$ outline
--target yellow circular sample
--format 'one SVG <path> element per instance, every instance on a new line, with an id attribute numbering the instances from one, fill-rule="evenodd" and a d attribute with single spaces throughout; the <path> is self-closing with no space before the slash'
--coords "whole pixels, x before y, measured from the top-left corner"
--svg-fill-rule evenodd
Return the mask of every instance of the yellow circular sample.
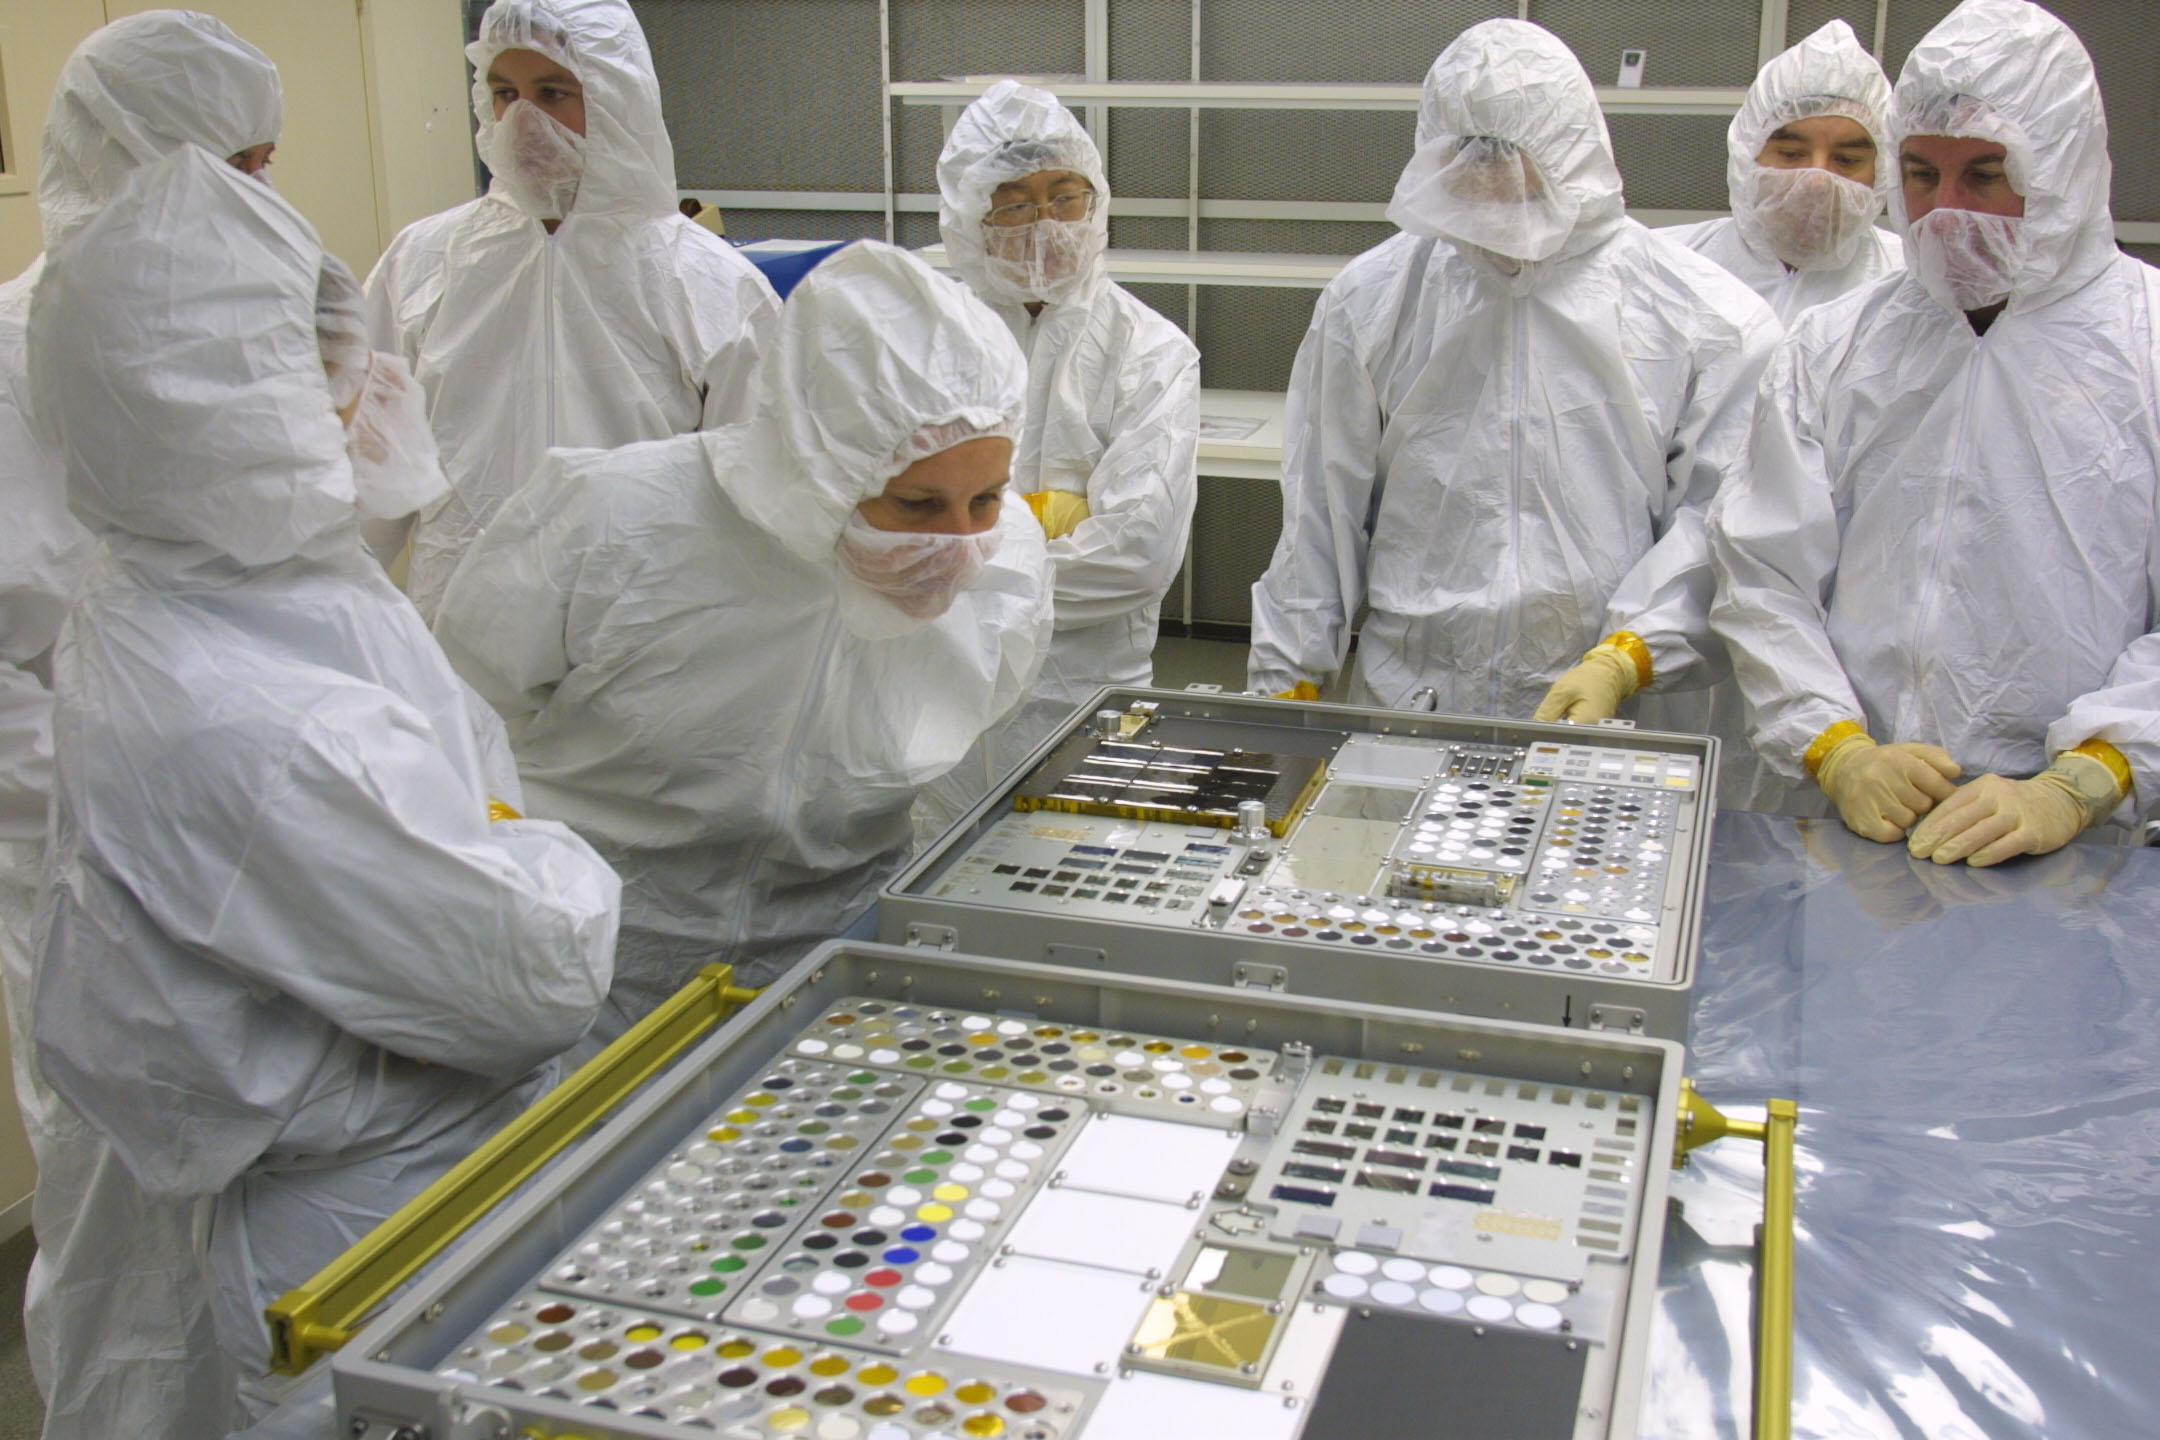
<path id="1" fill-rule="evenodd" d="M 932 1192 L 936 1200 L 950 1202 L 964 1200 L 970 1193 L 967 1187 L 956 1183 L 947 1183 L 936 1186 Z"/>
<path id="2" fill-rule="evenodd" d="M 864 1383 L 870 1385 L 887 1385 L 897 1378 L 898 1371 L 887 1363 L 874 1363 L 864 1367 L 857 1376 Z"/>
<path id="3" fill-rule="evenodd" d="M 918 1218 L 927 1222 L 940 1222 L 951 1219 L 954 1213 L 949 1205 L 933 1203 L 920 1206 L 916 1213 Z"/>
<path id="4" fill-rule="evenodd" d="M 800 1407 L 790 1406 L 775 1411 L 765 1418 L 767 1427 L 778 1433 L 793 1433 L 807 1428 L 811 1420 L 810 1413 Z"/>
<path id="5" fill-rule="evenodd" d="M 935 1396 L 944 1392 L 948 1383 L 943 1375 L 925 1371 L 912 1376 L 905 1382 L 904 1388 L 911 1394 L 921 1397 Z"/>

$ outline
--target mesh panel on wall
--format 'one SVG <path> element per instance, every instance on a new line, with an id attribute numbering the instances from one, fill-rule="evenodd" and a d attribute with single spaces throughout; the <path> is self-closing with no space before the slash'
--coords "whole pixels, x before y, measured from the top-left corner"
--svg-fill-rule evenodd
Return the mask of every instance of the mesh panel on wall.
<path id="1" fill-rule="evenodd" d="M 883 188 L 878 6 L 875 0 L 821 0 L 809 6 L 789 0 L 635 0 L 634 8 L 652 47 L 681 187 L 693 189 L 808 190 L 864 191 Z"/>
<path id="2" fill-rule="evenodd" d="M 2107 114 L 2114 167 L 2111 206 L 2114 217 L 2123 220 L 2160 220 L 2160 168 L 2151 159 L 2160 148 L 2160 84 L 2160 12 L 2146 4 L 2125 4 L 2118 0 L 2054 0 L 2048 7 L 2076 31 L 2093 57 Z"/>
<path id="3" fill-rule="evenodd" d="M 1194 516 L 1191 561 L 1193 588 L 1192 618 L 1199 623 L 1250 625 L 1250 588 L 1267 569 L 1281 531 L 1281 488 L 1274 482 L 1205 476 L 1204 464 Z M 1183 620 L 1185 573 L 1182 567 L 1164 600 L 1163 615 L 1165 620 Z"/>
<path id="4" fill-rule="evenodd" d="M 1788 46 L 1798 43 L 1832 20 L 1845 19 L 1863 48 L 1872 49 L 1878 0 L 1788 0 L 1786 42 Z"/>
<path id="5" fill-rule="evenodd" d="M 883 212 L 821 211 L 788 211 L 722 207 L 728 239 L 741 243 L 765 239 L 828 240 L 883 239 Z"/>
<path id="6" fill-rule="evenodd" d="M 1202 383 L 1206 387 L 1281 391 L 1287 387 L 1291 366 L 1318 297 L 1318 290 L 1281 287 L 1214 286 L 1201 288 L 1195 340 L 1202 353 Z M 1201 249 L 1250 253 L 1355 254 L 1378 244 L 1396 233 L 1390 224 L 1358 222 L 1208 220 L 1201 224 Z"/>
<path id="7" fill-rule="evenodd" d="M 1179 110 L 1119 108 L 1109 111 L 1109 178 L 1112 195 L 1183 199 L 1189 194 L 1189 112 Z"/>
<path id="8" fill-rule="evenodd" d="M 1883 53 L 1878 57 L 1893 82 L 1910 51 L 1920 38 L 1955 7 L 1956 0 L 1890 0 Z"/>
<path id="9" fill-rule="evenodd" d="M 1731 118 L 1724 116 L 1613 115 L 1606 118 L 1616 161 L 1624 180 L 1627 204 L 1638 209 L 1726 210 L 1730 204 L 1726 176 L 1726 134 Z"/>
<path id="10" fill-rule="evenodd" d="M 1415 117 L 1410 112 L 1213 110 L 1201 112 L 1201 193 L 1208 198 L 1386 203 L 1415 145 Z"/>
<path id="11" fill-rule="evenodd" d="M 1312 3 L 1308 0 L 1202 0 L 1202 79 L 1259 82 L 1321 82 L 1414 83 L 1422 80 L 1433 59 L 1466 27 L 1485 18 L 1515 15 L 1515 5 L 1482 0 L 1385 0 L 1381 3 Z"/>
<path id="12" fill-rule="evenodd" d="M 1528 17 L 1557 35 L 1572 48 L 1596 83 L 1614 84 L 1624 48 L 1645 50 L 1644 84 L 1648 86 L 1743 86 L 1756 75 L 1760 29 L 1760 0 L 1644 0 L 1622 5 L 1609 0 L 1531 0 Z"/>
<path id="13" fill-rule="evenodd" d="M 1070 0 L 894 0 L 891 9 L 893 79 L 927 82 L 950 76 L 997 73 L 1081 74 L 1085 67 L 1084 8 Z M 944 128 L 939 107 L 895 106 L 895 183 L 902 192 L 935 190 L 935 161 L 943 146 Z"/>
<path id="14" fill-rule="evenodd" d="M 1177 81 L 1190 78 L 1191 0 L 1108 0 L 1110 76 L 1119 80 Z"/>

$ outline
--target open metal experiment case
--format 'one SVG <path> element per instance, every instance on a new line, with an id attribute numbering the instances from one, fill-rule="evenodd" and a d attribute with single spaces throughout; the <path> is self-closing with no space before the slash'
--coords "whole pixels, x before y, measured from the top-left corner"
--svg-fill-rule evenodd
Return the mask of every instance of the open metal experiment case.
<path id="1" fill-rule="evenodd" d="M 890 887 L 880 905 L 888 944 L 830 943 L 681 1056 L 410 1286 L 333 1360 L 341 1431 L 374 1440 L 620 1440 L 701 1435 L 834 1439 L 1323 1440 L 1389 1435 L 1625 1440 L 1636 1432 L 1671 1164 L 1683 1115 L 1682 1052 L 1714 783 L 1714 740 L 1489 722 L 1178 692 L 1119 690 L 1106 694 Z"/>

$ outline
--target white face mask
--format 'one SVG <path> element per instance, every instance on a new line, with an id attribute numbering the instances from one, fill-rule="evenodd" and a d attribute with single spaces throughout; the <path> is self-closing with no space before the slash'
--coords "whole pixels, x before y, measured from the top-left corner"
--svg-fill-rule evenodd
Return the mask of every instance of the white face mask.
<path id="1" fill-rule="evenodd" d="M 346 449 L 354 475 L 357 507 L 362 515 L 374 519 L 393 519 L 413 514 L 448 490 L 427 413 L 425 393 L 401 357 L 378 352 L 372 355 L 358 404 L 346 429 Z"/>
<path id="2" fill-rule="evenodd" d="M 1782 169 L 1765 167 L 1758 170 L 1754 180 L 1753 219 L 1762 239 L 1782 263 L 1796 270 L 1835 269 L 1849 262 L 1882 206 L 1874 188 L 1820 168 Z"/>
<path id="3" fill-rule="evenodd" d="M 582 178 L 585 139 L 530 102 L 520 99 L 507 106 L 501 116 L 481 126 L 475 146 L 496 180 L 519 208 L 541 220 L 560 220 L 570 213 Z"/>
<path id="4" fill-rule="evenodd" d="M 977 535 L 885 531 L 871 525 L 858 510 L 851 513 L 836 544 L 836 555 L 846 578 L 879 599 L 886 623 L 878 624 L 875 610 L 865 617 L 860 606 L 854 607 L 858 619 L 870 619 L 873 628 L 887 634 L 902 633 L 940 617 L 975 579 L 1000 546 L 996 528 Z"/>
<path id="5" fill-rule="evenodd" d="M 985 228 L 987 280 L 993 299 L 1010 303 L 1038 302 L 1061 303 L 1071 297 L 1086 280 L 1104 240 L 1093 218 L 1065 221 L 1043 218 L 1022 226 Z"/>
<path id="6" fill-rule="evenodd" d="M 1579 203 L 1548 182 L 1530 155 L 1510 143 L 1484 137 L 1437 137 L 1420 150 L 1403 172 L 1388 209 L 1389 220 L 1412 233 L 1439 236 L 1516 261 L 1540 261 L 1558 253 L 1571 233 L 1581 210 Z"/>
<path id="7" fill-rule="evenodd" d="M 1907 229 L 1908 264 L 1931 295 L 1952 310 L 1979 311 L 2009 298 L 2024 258 L 2022 218 L 1958 209 L 1938 208 L 1924 215 Z"/>

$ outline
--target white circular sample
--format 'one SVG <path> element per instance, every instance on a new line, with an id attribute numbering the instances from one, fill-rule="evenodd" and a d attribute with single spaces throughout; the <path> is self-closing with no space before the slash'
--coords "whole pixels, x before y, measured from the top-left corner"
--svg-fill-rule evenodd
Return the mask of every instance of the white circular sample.
<path id="1" fill-rule="evenodd" d="M 935 1291 L 923 1285 L 909 1285 L 901 1288 L 895 1298 L 895 1302 L 903 1308 L 914 1310 L 924 1309 L 935 1303 L 937 1297 Z"/>
<path id="2" fill-rule="evenodd" d="M 1201 1082 L 1201 1090 L 1205 1093 L 1212 1095 L 1220 1095 L 1229 1093 L 1234 1087 L 1230 1081 L 1219 1078 L 1210 1078 Z"/>
<path id="3" fill-rule="evenodd" d="M 1333 1257 L 1333 1266 L 1337 1271 L 1354 1275 L 1369 1275 L 1379 1268 L 1380 1263 L 1376 1257 L 1366 1253 L 1352 1250 L 1339 1253 Z"/>
<path id="4" fill-rule="evenodd" d="M 989 1163 L 997 1159 L 999 1152 L 995 1147 L 981 1144 L 970 1144 L 962 1153 L 964 1160 L 980 1165 Z"/>
<path id="5" fill-rule="evenodd" d="M 807 1055 L 820 1055 L 830 1049 L 828 1042 L 812 1038 L 808 1038 L 799 1042 L 796 1048 L 799 1053 Z"/>
<path id="6" fill-rule="evenodd" d="M 1021 1141 L 1010 1146 L 1007 1152 L 1012 1158 L 1019 1160 L 1032 1160 L 1041 1157 L 1044 1152 L 1041 1146 L 1032 1141 Z"/>
<path id="7" fill-rule="evenodd" d="M 984 1128 L 979 1134 L 983 1143 L 994 1146 L 1004 1146 L 1014 1138 L 1012 1131 L 998 1126 Z"/>
<path id="8" fill-rule="evenodd" d="M 978 1188 L 979 1194 L 990 1199 L 999 1200 L 1011 1197 L 1015 1192 L 1015 1186 L 1008 1181 L 992 1179 L 982 1182 Z"/>
<path id="9" fill-rule="evenodd" d="M 956 1108 L 951 1102 L 939 1099 L 925 1099 L 920 1106 L 920 1114 L 934 1118 L 943 1118 L 952 1114 Z"/>
<path id="10" fill-rule="evenodd" d="M 911 1206 L 920 1203 L 923 1198 L 923 1194 L 912 1186 L 892 1186 L 886 1193 L 886 1198 L 893 1204 L 899 1206 Z"/>
<path id="11" fill-rule="evenodd" d="M 1418 1295 L 1418 1304 L 1426 1310 L 1438 1314 L 1453 1314 L 1463 1309 L 1464 1301 L 1461 1294 L 1451 1289 L 1429 1288 Z"/>
<path id="12" fill-rule="evenodd" d="M 741 1314 L 745 1322 L 761 1324 L 768 1323 L 780 1314 L 778 1305 L 761 1298 L 753 1298 L 742 1306 Z"/>
<path id="13" fill-rule="evenodd" d="M 1496 1297 L 1512 1297 L 1521 1291 L 1521 1283 L 1515 1276 L 1494 1272 L 1483 1272 L 1476 1277 L 1476 1288 L 1485 1295 Z"/>
<path id="14" fill-rule="evenodd" d="M 1381 1272 L 1387 1279 L 1400 1282 L 1417 1283 L 1425 1278 L 1428 1268 L 1420 1262 L 1403 1258 L 1393 1258 L 1381 1263 Z"/>
<path id="15" fill-rule="evenodd" d="M 986 1172 L 977 1164 L 963 1162 L 950 1165 L 946 1172 L 946 1180 L 967 1184 L 972 1184 L 981 1180 Z"/>
<path id="16" fill-rule="evenodd" d="M 818 1319 L 830 1314 L 834 1307 L 832 1301 L 817 1295 L 805 1295 L 796 1299 L 791 1306 L 791 1311 L 796 1317 L 804 1319 Z"/>
<path id="17" fill-rule="evenodd" d="M 930 1253 L 935 1260 L 951 1264 L 962 1263 L 970 1253 L 968 1246 L 948 1240 L 939 1242 L 932 1247 Z"/>
<path id="18" fill-rule="evenodd" d="M 915 1313 L 895 1308 L 888 1308 L 879 1317 L 877 1323 L 880 1330 L 889 1335 L 903 1335 L 913 1331 L 920 1325 L 920 1319 Z"/>
<path id="19" fill-rule="evenodd" d="M 1567 1299 L 1570 1292 L 1564 1284 L 1548 1280 L 1529 1280 L 1522 1285 L 1522 1295 L 1528 1301 L 1547 1306 L 1555 1306 L 1561 1304 Z"/>
<path id="20" fill-rule="evenodd" d="M 978 1198 L 967 1201 L 964 1207 L 964 1214 L 974 1220 L 981 1221 L 996 1220 L 1002 1213 L 1002 1207 L 993 1201 Z"/>
<path id="21" fill-rule="evenodd" d="M 999 1035 L 1008 1037 L 1017 1036 L 1025 1033 L 1028 1028 L 1024 1022 L 1008 1019 L 997 1024 L 996 1031 Z"/>
<path id="22" fill-rule="evenodd" d="M 1039 1097 L 1025 1093 L 1016 1093 L 1007 1097 L 1005 1103 L 1011 1108 L 1022 1111 L 1032 1111 L 1040 1107 L 1041 1101 Z"/>
<path id="23" fill-rule="evenodd" d="M 1466 1307 L 1468 1314 L 1474 1318 L 1494 1322 L 1504 1321 L 1512 1317 L 1513 1307 L 1508 1301 L 1492 1295 L 1480 1294 L 1470 1298 Z"/>
<path id="24" fill-rule="evenodd" d="M 824 1270 L 811 1279 L 811 1290 L 824 1295 L 835 1295 L 843 1293 L 853 1288 L 852 1278 L 843 1273 L 832 1270 Z"/>
<path id="25" fill-rule="evenodd" d="M 889 1227 L 898 1226 L 906 1221 L 906 1212 L 895 1207 L 887 1205 L 881 1205 L 869 1211 L 867 1219 L 874 1225 Z"/>
<path id="26" fill-rule="evenodd" d="M 1232 1114 L 1241 1112 L 1244 1108 L 1244 1102 L 1234 1096 L 1220 1095 L 1209 1101 L 1209 1109 L 1217 1113 Z"/>
<path id="27" fill-rule="evenodd" d="M 862 1057 L 865 1053 L 864 1047 L 853 1043 L 842 1043 L 835 1046 L 832 1052 L 836 1058 L 847 1059 L 857 1059 Z"/>
<path id="28" fill-rule="evenodd" d="M 1337 1273 L 1329 1276 L 1323 1281 L 1323 1289 L 1330 1295 L 1340 1299 L 1354 1299 L 1363 1296 L 1368 1288 L 1363 1278 L 1351 1274 Z"/>
<path id="29" fill-rule="evenodd" d="M 934 1097 L 943 1100 L 956 1101 L 967 1097 L 968 1091 L 966 1086 L 952 1082 L 946 1082 L 938 1085 L 933 1092 Z M 948 1111 L 938 1113 L 949 1113 Z"/>
<path id="30" fill-rule="evenodd" d="M 992 1117 L 992 1123 L 999 1126 L 1010 1127 L 1023 1125 L 1026 1117 L 1019 1111 L 1006 1108 L 997 1110 Z"/>
<path id="31" fill-rule="evenodd" d="M 994 1175 L 1006 1180 L 1018 1180 L 1026 1177 L 1030 1167 L 1018 1161 L 1007 1160 L 998 1162 L 994 1168 Z"/>
<path id="32" fill-rule="evenodd" d="M 898 1051 L 887 1048 L 882 1048 L 871 1051 L 868 1058 L 871 1062 L 881 1064 L 893 1064 L 898 1062 L 901 1058 Z"/>
<path id="33" fill-rule="evenodd" d="M 950 1281 L 954 1273 L 949 1266 L 933 1262 L 925 1262 L 917 1266 L 913 1272 L 916 1279 L 927 1285 L 943 1285 Z M 964 1254 L 964 1247 L 952 1247 L 958 1249 L 962 1249 Z"/>
<path id="34" fill-rule="evenodd" d="M 1563 1318 L 1559 1310 L 1549 1305 L 1535 1302 L 1520 1305 L 1515 1311 L 1515 1320 L 1531 1329 L 1552 1330 L 1559 1328 Z"/>
<path id="35" fill-rule="evenodd" d="M 957 1219 L 948 1224 L 947 1233 L 956 1240 L 969 1241 L 979 1240 L 986 1232 L 985 1227 L 974 1219 Z"/>
<path id="36" fill-rule="evenodd" d="M 1182 1072 L 1165 1076 L 1161 1082 L 1164 1088 L 1175 1091 L 1189 1090 L 1194 1084 L 1192 1077 Z"/>
<path id="37" fill-rule="evenodd" d="M 962 1028 L 971 1031 L 982 1031 L 991 1028 L 993 1022 L 991 1017 L 982 1015 L 970 1015 L 961 1021 Z"/>
<path id="38" fill-rule="evenodd" d="M 1416 1292 L 1413 1286 L 1392 1280 L 1383 1280 L 1371 1285 L 1371 1299 L 1383 1304 L 1407 1306 L 1415 1300 Z"/>
<path id="39" fill-rule="evenodd" d="M 1453 1290 L 1464 1290 L 1472 1285 L 1475 1277 L 1466 1269 L 1455 1265 L 1433 1265 L 1430 1271 L 1430 1279 L 1435 1286 Z"/>
<path id="40" fill-rule="evenodd" d="M 1138 1051 L 1127 1050 L 1116 1053 L 1112 1062 L 1123 1068 L 1131 1068 L 1144 1064 L 1148 1057 Z"/>
<path id="41" fill-rule="evenodd" d="M 819 1421 L 814 1433 L 818 1440 L 857 1440 L 863 1433 L 862 1423 L 852 1415 L 842 1414 L 828 1414 Z"/>
<path id="42" fill-rule="evenodd" d="M 915 1432 L 903 1425 L 894 1422 L 886 1421 L 873 1426 L 865 1436 L 863 1440 L 911 1440 Z"/>

